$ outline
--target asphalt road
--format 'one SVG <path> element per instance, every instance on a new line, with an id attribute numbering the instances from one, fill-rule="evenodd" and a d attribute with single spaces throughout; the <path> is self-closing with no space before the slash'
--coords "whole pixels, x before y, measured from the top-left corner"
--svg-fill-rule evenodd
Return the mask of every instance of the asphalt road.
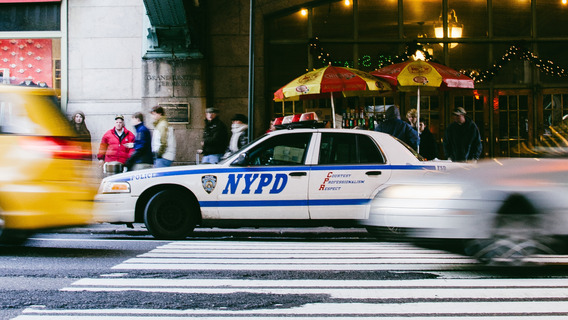
<path id="1" fill-rule="evenodd" d="M 467 257 L 433 248 L 420 248 L 407 243 L 379 243 L 361 229 L 339 229 L 325 228 L 303 229 L 198 229 L 194 236 L 184 241 L 161 241 L 152 239 L 143 227 L 138 225 L 131 229 L 109 225 L 90 227 L 36 235 L 26 245 L 15 247 L 0 247 L 0 262 L 3 272 L 0 283 L 0 319 L 46 319 L 49 315 L 55 319 L 79 319 L 83 316 L 114 319 L 120 316 L 142 319 L 146 317 L 230 318 L 310 317 L 418 319 L 422 317 L 449 316 L 465 317 L 476 315 L 480 317 L 508 316 L 518 319 L 524 316 L 542 316 L 546 319 L 568 317 L 568 269 L 563 266 L 522 269 L 497 269 L 485 267 Z"/>

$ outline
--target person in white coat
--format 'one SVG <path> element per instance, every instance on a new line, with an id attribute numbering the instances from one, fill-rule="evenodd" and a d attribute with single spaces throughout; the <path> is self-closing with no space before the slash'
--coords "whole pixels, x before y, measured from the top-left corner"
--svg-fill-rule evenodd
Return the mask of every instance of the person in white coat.
<path id="1" fill-rule="evenodd" d="M 154 119 L 154 131 L 152 135 L 152 150 L 154 157 L 154 166 L 155 168 L 171 166 L 172 163 L 175 158 L 176 148 L 176 142 L 173 127 L 168 122 L 163 107 L 159 106 L 154 106 L 151 110 L 151 114 Z"/>

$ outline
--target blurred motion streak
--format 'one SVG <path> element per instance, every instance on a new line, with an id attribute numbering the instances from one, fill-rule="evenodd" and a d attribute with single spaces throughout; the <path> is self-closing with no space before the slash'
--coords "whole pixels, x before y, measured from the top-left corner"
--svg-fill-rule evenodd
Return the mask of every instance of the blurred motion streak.
<path id="1" fill-rule="evenodd" d="M 53 90 L 41 88 L 1 85 L 0 90 L 0 147 L 3 151 L 0 157 L 0 242 L 9 243 L 21 243 L 34 232 L 47 229 L 84 225 L 92 222 L 92 205 L 97 186 L 91 159 L 91 151 L 86 142 L 78 141 L 76 133 L 58 106 L 57 99 Z"/>

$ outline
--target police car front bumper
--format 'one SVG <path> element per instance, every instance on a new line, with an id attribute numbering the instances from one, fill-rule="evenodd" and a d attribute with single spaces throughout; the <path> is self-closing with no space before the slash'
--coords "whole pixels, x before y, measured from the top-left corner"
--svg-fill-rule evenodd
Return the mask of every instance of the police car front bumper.
<path id="1" fill-rule="evenodd" d="M 98 223 L 106 222 L 111 223 L 132 223 L 135 219 L 135 207 L 138 197 L 133 197 L 130 193 L 126 194 L 100 194 L 100 193 L 95 196 L 95 202 L 93 220 Z"/>

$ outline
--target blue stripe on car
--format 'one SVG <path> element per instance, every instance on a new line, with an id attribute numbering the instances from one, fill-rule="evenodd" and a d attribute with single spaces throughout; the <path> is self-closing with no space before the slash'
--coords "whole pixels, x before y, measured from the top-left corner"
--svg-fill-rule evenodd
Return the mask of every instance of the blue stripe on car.
<path id="1" fill-rule="evenodd" d="M 157 172 L 152 172 L 136 171 L 132 173 L 110 178 L 108 181 L 118 182 L 152 178 L 186 175 L 213 174 L 218 173 L 260 172 L 264 172 L 269 171 L 273 172 L 290 171 L 299 171 L 303 170 L 318 171 L 341 170 L 436 170 L 436 166 L 432 165 L 356 165 L 320 166 L 315 165 L 313 166 L 276 166 L 254 167 L 241 167 L 219 168 L 213 168 L 191 169 Z"/>
<path id="2" fill-rule="evenodd" d="M 236 201 L 199 201 L 200 207 L 275 207 L 298 206 L 327 206 L 350 205 L 367 205 L 372 199 L 323 199 L 321 200 L 264 200 L 242 201 L 234 200 Z"/>

